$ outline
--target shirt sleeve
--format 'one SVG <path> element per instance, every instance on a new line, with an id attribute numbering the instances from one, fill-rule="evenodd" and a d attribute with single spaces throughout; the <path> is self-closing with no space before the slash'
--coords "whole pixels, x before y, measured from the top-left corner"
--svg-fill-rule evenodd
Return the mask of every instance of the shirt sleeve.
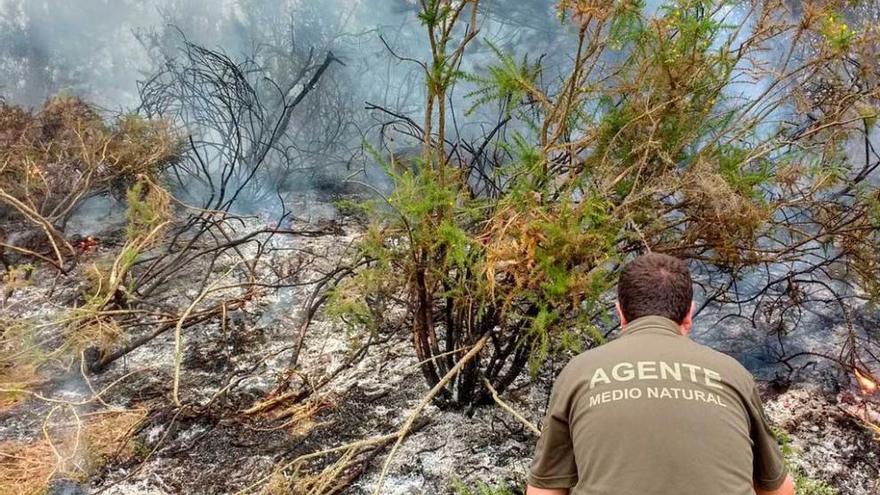
<path id="1" fill-rule="evenodd" d="M 571 488 L 577 484 L 578 478 L 571 435 L 568 422 L 571 399 L 571 393 L 565 382 L 564 371 L 556 381 L 553 387 L 547 413 L 544 420 L 542 430 L 528 476 L 528 484 L 534 487 L 547 489 L 558 488 Z"/>
<path id="2" fill-rule="evenodd" d="M 776 438 L 767 419 L 757 387 L 752 384 L 752 393 L 747 405 L 751 425 L 750 434 L 753 444 L 753 476 L 755 485 L 760 489 L 770 491 L 779 488 L 788 473 L 783 456 L 781 452 Z"/>

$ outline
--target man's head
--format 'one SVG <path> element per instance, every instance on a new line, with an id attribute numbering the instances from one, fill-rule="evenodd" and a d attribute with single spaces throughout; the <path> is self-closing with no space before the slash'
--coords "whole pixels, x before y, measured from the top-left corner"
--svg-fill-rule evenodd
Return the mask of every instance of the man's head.
<path id="1" fill-rule="evenodd" d="M 650 253 L 638 257 L 625 266 L 619 278 L 617 308 L 623 326 L 640 317 L 652 315 L 665 317 L 678 323 L 682 334 L 686 335 L 690 331 L 693 306 L 692 301 L 693 289 L 689 271 L 686 263 L 682 260 L 665 254 Z"/>

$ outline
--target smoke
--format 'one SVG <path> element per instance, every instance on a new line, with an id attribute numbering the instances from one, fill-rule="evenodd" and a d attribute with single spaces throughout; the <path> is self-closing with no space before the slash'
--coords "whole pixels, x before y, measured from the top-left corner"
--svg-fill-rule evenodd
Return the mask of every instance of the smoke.
<path id="1" fill-rule="evenodd" d="M 417 3 L 407 0 L 189 0 L 0 0 L 0 93 L 12 102 L 34 107 L 58 91 L 68 91 L 111 109 L 133 108 L 139 105 L 137 83 L 155 71 L 160 50 L 168 50 L 177 29 L 193 42 L 234 55 L 247 53 L 257 46 L 276 46 L 291 41 L 300 47 L 334 51 L 347 64 L 341 77 L 349 79 L 350 91 L 365 100 L 403 110 L 417 110 L 421 104 L 422 75 L 418 66 L 392 57 L 379 36 L 401 57 L 424 59 L 429 54 L 417 16 Z M 481 3 L 485 19 L 480 37 L 512 53 L 549 54 L 549 60 L 565 52 L 558 43 L 569 38 L 556 20 L 553 0 L 518 3 L 491 0 Z M 466 62 L 476 68 L 490 51 L 486 45 L 475 44 Z"/>
<path id="2" fill-rule="evenodd" d="M 421 120 L 424 103 L 424 72 L 415 61 L 430 58 L 423 27 L 417 19 L 418 3 L 407 0 L 163 0 L 0 0 L 0 94 L 10 102 L 35 108 L 53 94 L 70 92 L 113 112 L 145 109 L 141 89 L 172 66 L 185 71 L 182 45 L 192 42 L 260 72 L 248 74 L 267 113 L 282 105 L 270 86 L 284 83 L 296 74 L 313 52 L 317 61 L 330 52 L 339 60 L 319 81 L 320 87 L 292 114 L 282 151 L 275 152 L 262 172 L 265 185 L 237 199 L 236 212 L 265 213 L 275 218 L 283 209 L 276 200 L 280 198 L 299 210 L 315 207 L 322 217 L 325 209 L 315 197 L 326 196 L 325 189 L 357 167 L 366 167 L 368 183 L 381 184 L 385 175 L 363 151 L 363 142 L 376 142 L 384 120 L 365 108 L 367 103 Z M 482 3 L 481 37 L 470 46 L 461 70 L 477 73 L 496 58 L 485 40 L 518 57 L 527 53 L 534 59 L 543 56 L 548 76 L 564 73 L 573 37 L 557 20 L 553 0 L 518 3 L 516 8 L 501 0 L 487 0 Z M 173 118 L 186 135 L 205 140 L 222 140 L 226 137 L 195 122 L 182 99 L 153 115 Z M 482 134 L 498 120 L 491 110 L 470 116 L 456 131 L 459 137 Z M 191 181 L 179 188 L 189 202 L 206 205 L 212 191 Z M 214 184 L 226 158 L 206 146 L 200 158 L 216 163 L 205 168 Z M 451 108 L 461 117 L 469 106 L 467 83 L 462 83 L 451 96 Z M 96 224 L 104 223 L 89 215 L 76 230 L 92 232 Z M 399 136 L 395 149 L 417 146 L 418 141 Z"/>
<path id="3" fill-rule="evenodd" d="M 282 83 L 292 70 L 282 53 L 302 62 L 312 50 L 318 57 L 331 51 L 341 62 L 321 77 L 321 90 L 311 94 L 307 107 L 294 113 L 289 132 L 290 144 L 276 161 L 296 170 L 334 169 L 330 181 L 318 176 L 317 183 L 325 185 L 370 161 L 360 148 L 364 142 L 375 142 L 388 118 L 365 110 L 365 103 L 392 110 L 420 122 L 424 106 L 424 73 L 415 60 L 427 60 L 430 55 L 423 28 L 417 18 L 418 2 L 409 0 L 19 0 L 0 0 L 0 96 L 24 106 L 37 106 L 54 93 L 71 92 L 114 112 L 143 108 L 139 89 L 159 72 L 180 61 L 181 38 L 241 61 L 253 56 L 263 76 Z M 516 2 L 505 0 L 481 0 L 480 36 L 469 45 L 461 70 L 484 75 L 486 66 L 496 60 L 489 43 L 517 58 L 527 54 L 531 60 L 542 59 L 544 82 L 559 81 L 571 65 L 576 25 L 558 22 L 555 0 Z M 482 135 L 497 122 L 497 111 L 481 108 L 464 120 L 463 115 L 471 104 L 466 96 L 472 88 L 462 80 L 450 96 L 455 137 L 465 138 Z M 767 89 L 769 78 L 748 79 L 749 61 L 742 62 L 726 95 L 732 105 L 747 105 Z M 728 26 L 746 25 L 738 37 L 747 37 L 755 20 L 744 6 L 732 5 L 715 13 Z M 300 200 L 316 192 L 314 177 L 296 173 L 275 183 L 280 189 L 299 194 Z M 278 191 L 270 189 L 240 201 L 246 211 L 258 210 L 266 197 L 274 197 Z M 398 151 L 418 146 L 418 141 L 399 134 L 393 145 Z M 188 135 L 203 132 L 180 114 L 173 115 Z M 378 168 L 367 166 L 367 181 L 383 186 L 383 174 Z M 644 3 L 647 16 L 657 12 L 663 2 L 652 0 Z M 765 110 L 759 106 L 751 113 L 758 114 Z M 278 105 L 266 97 L 267 106 Z M 768 61 L 779 54 L 767 53 Z"/>
<path id="4" fill-rule="evenodd" d="M 0 91 L 12 102 L 33 106 L 38 104 L 55 92 L 67 90 L 110 108 L 137 106 L 137 80 L 147 77 L 155 62 L 137 34 L 152 33 L 164 34 L 172 23 L 194 42 L 231 53 L 240 53 L 255 45 L 293 37 L 299 45 L 323 49 L 337 48 L 347 56 L 353 74 L 363 75 L 363 68 L 388 69 L 376 65 L 376 59 L 385 57 L 377 36 L 385 33 L 392 43 L 407 43 L 419 26 L 415 19 L 415 7 L 405 0 L 342 1 L 188 0 L 0 0 Z M 406 86 L 407 73 L 394 69 L 384 77 L 398 81 L 380 92 L 392 98 L 394 90 Z M 423 45 L 409 42 L 409 47 Z"/>
<path id="5" fill-rule="evenodd" d="M 69 91 L 108 107 L 126 107 L 136 104 L 136 80 L 145 60 L 131 31 L 160 21 L 158 12 L 136 1 L 80 0 L 76 1 L 54 0 L 4 0 L 0 6 L 0 89 L 12 102 L 30 106 L 38 105 L 51 95 L 60 91 Z"/>
<path id="6" fill-rule="evenodd" d="M 420 122 L 425 100 L 423 70 L 414 60 L 427 60 L 430 55 L 423 28 L 417 17 L 418 2 L 405 0 L 15 0 L 0 0 L 0 93 L 13 103 L 35 107 L 57 92 L 70 92 L 111 111 L 144 110 L 140 90 L 161 72 L 182 64 L 181 46 L 184 40 L 223 54 L 240 63 L 252 57 L 252 67 L 262 72 L 248 77 L 257 86 L 264 86 L 262 78 L 283 85 L 312 51 L 318 60 L 331 51 L 343 64 L 334 65 L 321 79 L 320 86 L 292 116 L 283 151 L 269 160 L 277 173 L 265 175 L 269 185 L 237 199 L 239 212 L 252 213 L 267 209 L 273 218 L 283 209 L 275 202 L 280 193 L 293 203 L 321 203 L 310 199 L 356 167 L 366 166 L 366 181 L 384 187 L 384 174 L 361 149 L 364 142 L 375 143 L 389 118 L 364 109 L 366 104 L 387 108 Z M 479 38 L 469 45 L 461 70 L 481 74 L 496 58 L 488 43 L 517 58 L 542 59 L 544 81 L 561 80 L 570 67 L 576 36 L 574 23 L 559 23 L 555 0 L 520 1 L 482 0 Z M 473 89 L 462 80 L 450 96 L 455 137 L 466 139 L 484 134 L 495 125 L 499 116 L 494 108 L 480 108 L 466 119 L 462 117 L 471 104 L 466 95 Z M 176 121 L 186 135 L 224 141 L 225 136 L 195 123 L 185 108 L 159 113 Z M 206 205 L 212 191 L 191 182 L 181 189 L 189 202 Z M 393 144 L 395 151 L 418 147 L 418 141 L 397 132 Z M 268 88 L 259 95 L 268 112 L 280 104 Z M 225 160 L 208 145 L 202 158 L 210 162 Z M 207 169 L 213 185 L 223 163 Z M 661 2 L 646 2 L 645 13 L 656 12 Z M 747 84 L 742 97 L 748 99 L 759 85 Z M 79 230 L 88 231 L 92 216 Z M 740 16 L 735 14 L 727 19 L 735 24 Z"/>

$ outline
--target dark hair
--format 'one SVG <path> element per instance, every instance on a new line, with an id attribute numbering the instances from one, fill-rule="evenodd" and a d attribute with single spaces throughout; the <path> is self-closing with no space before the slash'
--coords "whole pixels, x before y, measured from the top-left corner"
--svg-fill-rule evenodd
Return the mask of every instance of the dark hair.
<path id="1" fill-rule="evenodd" d="M 648 253 L 633 260 L 624 267 L 618 282 L 618 299 L 623 314 L 627 321 L 632 321 L 643 316 L 653 315 L 665 317 L 679 323 L 683 321 L 690 309 L 693 293 L 692 283 L 687 263 L 680 259 L 668 255 L 656 253 Z"/>

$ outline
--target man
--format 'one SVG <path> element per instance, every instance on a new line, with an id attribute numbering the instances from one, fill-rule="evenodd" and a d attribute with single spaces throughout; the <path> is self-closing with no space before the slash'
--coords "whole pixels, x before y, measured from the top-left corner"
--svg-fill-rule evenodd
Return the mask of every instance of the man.
<path id="1" fill-rule="evenodd" d="M 645 254 L 626 265 L 619 279 L 617 307 L 623 334 L 614 341 L 575 357 L 560 374 L 555 382 L 543 427 L 529 475 L 527 495 L 753 495 L 794 495 L 794 487 L 767 421 L 753 377 L 735 359 L 688 340 L 693 315 L 692 284 L 686 262 L 663 254 Z"/>

